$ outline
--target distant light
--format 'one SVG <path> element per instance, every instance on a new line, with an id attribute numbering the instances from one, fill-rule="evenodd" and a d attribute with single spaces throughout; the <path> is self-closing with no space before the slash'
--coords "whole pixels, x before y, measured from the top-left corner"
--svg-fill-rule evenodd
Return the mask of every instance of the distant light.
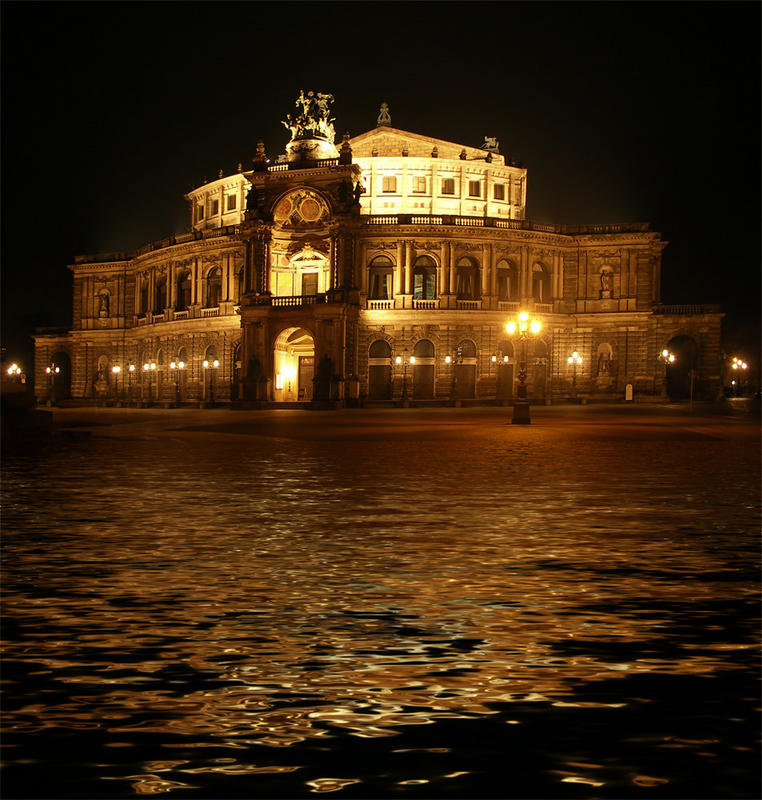
<path id="1" fill-rule="evenodd" d="M 415 356 L 411 356 L 410 359 L 410 364 L 415 364 L 416 360 Z"/>
<path id="2" fill-rule="evenodd" d="M 451 356 L 450 355 L 446 355 L 444 360 L 446 364 L 450 364 L 452 360 Z"/>
<path id="3" fill-rule="evenodd" d="M 399 356 L 398 355 L 395 359 L 395 363 L 399 365 L 400 364 L 402 363 L 402 358 Z"/>
<path id="4" fill-rule="evenodd" d="M 118 365 L 114 365 L 112 368 L 112 373 L 117 374 L 121 372 L 121 367 Z"/>
<path id="5" fill-rule="evenodd" d="M 526 312 L 520 312 L 519 317 L 520 322 L 524 322 L 528 320 L 528 313 Z"/>
<path id="6" fill-rule="evenodd" d="M 129 372 L 134 372 L 135 370 L 135 366 L 134 364 L 130 364 L 129 367 Z"/>
<path id="7" fill-rule="evenodd" d="M 506 326 L 506 330 L 509 335 L 514 335 L 516 330 L 516 324 L 513 322 L 509 322 Z"/>
<path id="8" fill-rule="evenodd" d="M 209 364 L 208 360 L 204 360 L 202 363 L 203 368 L 208 368 Z"/>
<path id="9" fill-rule="evenodd" d="M 531 324 L 531 330 L 533 334 L 538 334 L 541 328 L 541 324 L 539 320 L 533 320 Z"/>

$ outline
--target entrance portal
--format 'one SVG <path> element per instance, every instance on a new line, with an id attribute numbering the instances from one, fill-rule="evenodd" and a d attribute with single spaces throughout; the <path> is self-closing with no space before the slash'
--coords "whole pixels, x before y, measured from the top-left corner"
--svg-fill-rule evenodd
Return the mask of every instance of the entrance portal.
<path id="1" fill-rule="evenodd" d="M 313 394 L 314 360 L 314 338 L 305 328 L 290 328 L 285 330 L 277 337 L 274 347 L 274 367 L 273 400 L 277 402 L 311 401 Z"/>

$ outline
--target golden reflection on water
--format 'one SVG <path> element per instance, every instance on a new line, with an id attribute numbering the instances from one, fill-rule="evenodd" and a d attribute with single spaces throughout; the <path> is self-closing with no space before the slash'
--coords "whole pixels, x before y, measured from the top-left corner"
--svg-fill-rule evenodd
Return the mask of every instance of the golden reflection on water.
<path id="1" fill-rule="evenodd" d="M 229 448 L 226 461 L 213 461 L 218 487 L 213 504 L 197 504 L 198 479 L 143 456 L 131 487 L 128 477 L 111 502 L 95 501 L 97 485 L 49 513 L 39 547 L 35 525 L 18 529 L 4 607 L 23 635 L 6 643 L 6 656 L 29 664 L 35 680 L 55 680 L 56 694 L 24 704 L 6 715 L 6 731 L 29 734 L 51 729 L 98 730 L 118 738 L 106 745 L 118 749 L 149 733 L 165 737 L 162 748 L 224 747 L 247 752 L 218 764 L 158 759 L 143 762 L 141 774 L 126 775 L 136 794 L 158 794 L 192 786 L 166 776 L 295 773 L 300 765 L 258 763 L 249 755 L 251 746 L 277 749 L 332 739 L 339 733 L 363 739 L 382 739 L 440 721 L 498 716 L 506 704 L 535 703 L 560 710 L 619 709 L 651 701 L 631 694 L 605 701 L 577 698 L 576 686 L 643 675 L 717 675 L 737 667 L 735 657 L 754 644 L 722 641 L 722 626 L 715 625 L 714 642 L 689 631 L 674 639 L 674 608 L 709 609 L 714 601 L 743 601 L 755 595 L 755 585 L 726 578 L 748 558 L 749 540 L 737 551 L 729 538 L 743 538 L 747 515 L 714 523 L 714 499 L 686 490 L 680 499 L 653 480 L 634 492 L 629 474 L 609 473 L 605 496 L 598 483 L 606 463 L 573 480 L 563 471 L 511 488 L 518 473 L 491 452 L 449 454 L 456 466 L 460 457 L 472 471 L 465 491 L 462 466 L 437 472 L 442 453 L 413 456 L 421 474 L 379 491 L 380 472 L 373 455 L 336 454 L 329 470 L 318 456 L 293 453 L 261 474 Z M 606 782 L 587 773 L 602 765 L 568 761 L 558 780 L 601 788 Z M 311 792 L 336 792 L 362 779 L 327 777 L 305 781 Z M 153 462 L 160 466 L 161 489 L 144 482 Z M 636 775 L 631 782 L 650 787 L 668 779 Z M 101 522 L 71 522 L 88 516 L 94 503 Z M 682 747 L 705 743 L 674 739 L 660 745 Z M 398 780 L 399 785 L 424 784 L 427 777 Z M 694 527 L 703 524 L 716 532 L 711 540 Z M 470 774 L 456 769 L 439 777 L 455 778 Z M 447 753 L 449 748 L 421 748 L 428 753 Z"/>

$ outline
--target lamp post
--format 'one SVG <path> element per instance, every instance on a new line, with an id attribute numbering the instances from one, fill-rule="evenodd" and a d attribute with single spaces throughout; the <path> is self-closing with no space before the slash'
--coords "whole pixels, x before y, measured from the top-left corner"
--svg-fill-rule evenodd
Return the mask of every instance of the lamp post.
<path id="1" fill-rule="evenodd" d="M 132 378 L 135 371 L 135 364 L 129 364 L 128 369 L 128 393 L 127 399 L 128 403 L 132 403 Z"/>
<path id="2" fill-rule="evenodd" d="M 10 382 L 24 384 L 26 381 L 26 377 L 18 364 L 14 362 L 7 368 L 6 373 Z"/>
<path id="3" fill-rule="evenodd" d="M 667 349 L 663 349 L 659 356 L 659 360 L 663 362 L 664 366 L 663 389 L 663 396 L 668 396 L 667 389 L 667 369 L 669 365 L 674 363 L 677 357 Z"/>
<path id="4" fill-rule="evenodd" d="M 396 356 L 395 361 L 396 365 L 402 365 L 403 369 L 403 383 L 401 401 L 402 407 L 408 407 L 409 403 L 407 385 L 407 366 L 415 364 L 415 356 L 409 356 L 409 350 L 405 348 L 402 356 Z"/>
<path id="5" fill-rule="evenodd" d="M 170 369 L 174 371 L 175 381 L 175 403 L 176 407 L 180 407 L 181 402 L 180 379 L 180 371 L 184 369 L 185 365 L 183 361 L 179 360 L 170 362 Z"/>
<path id="6" fill-rule="evenodd" d="M 149 363 L 144 363 L 143 368 L 144 374 L 145 372 L 147 376 L 148 386 L 148 401 L 147 405 L 150 407 L 152 403 L 152 378 L 154 373 L 156 369 L 156 365 L 153 361 Z"/>
<path id="7" fill-rule="evenodd" d="M 45 370 L 48 377 L 48 399 L 47 403 L 51 406 L 55 404 L 55 376 L 60 373 L 60 368 L 52 363 Z"/>
<path id="8" fill-rule="evenodd" d="M 113 398 L 115 403 L 117 402 L 119 397 L 118 388 L 118 381 L 119 375 L 121 371 L 121 366 L 117 365 L 113 365 L 111 369 L 114 383 L 113 388 Z"/>
<path id="9" fill-rule="evenodd" d="M 744 373 L 748 368 L 748 364 L 742 360 L 734 356 L 731 367 L 735 372 L 737 376 L 735 380 L 732 381 L 732 384 L 735 388 L 734 394 L 737 396 L 742 396 L 743 392 L 743 385 Z"/>
<path id="10" fill-rule="evenodd" d="M 496 365 L 496 403 L 501 406 L 506 404 L 506 401 L 501 396 L 501 374 L 500 367 L 508 364 L 510 360 L 509 356 L 501 351 L 498 352 L 491 355 L 491 365 Z"/>
<path id="11" fill-rule="evenodd" d="M 506 331 L 509 336 L 518 338 L 520 345 L 520 358 L 518 375 L 519 383 L 517 390 L 517 398 L 514 402 L 512 424 L 530 424 L 529 402 L 527 396 L 526 378 L 527 340 L 538 335 L 541 329 L 541 322 L 537 319 L 530 320 L 527 312 L 521 311 L 515 320 L 509 321 L 506 325 Z"/>
<path id="12" fill-rule="evenodd" d="M 450 396 L 450 400 L 455 407 L 460 407 L 461 404 L 458 396 L 457 377 L 456 367 L 463 363 L 462 349 L 459 345 L 456 349 L 453 355 L 446 355 L 444 360 L 447 365 L 452 367 L 452 372 Z"/>
<path id="13" fill-rule="evenodd" d="M 572 380 L 572 394 L 573 402 L 577 402 L 576 378 L 577 374 L 577 367 L 582 365 L 583 360 L 577 351 L 574 351 L 567 359 L 567 363 L 572 366 L 573 371 Z"/>
<path id="14" fill-rule="evenodd" d="M 205 371 L 205 375 L 208 375 L 209 379 L 209 403 L 210 407 L 214 405 L 214 373 L 213 371 L 217 369 L 219 365 L 219 361 L 215 359 L 212 361 L 204 360 L 202 365 Z"/>

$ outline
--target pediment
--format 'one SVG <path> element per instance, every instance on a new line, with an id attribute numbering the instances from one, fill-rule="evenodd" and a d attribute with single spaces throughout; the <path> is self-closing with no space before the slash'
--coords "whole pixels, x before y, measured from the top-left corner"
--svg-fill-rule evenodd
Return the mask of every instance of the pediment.
<path id="1" fill-rule="evenodd" d="M 378 157 L 400 157 L 404 148 L 410 157 L 431 157 L 432 150 L 436 147 L 440 159 L 459 159 L 461 154 L 465 150 L 467 160 L 483 160 L 488 152 L 478 147 L 473 147 L 386 126 L 379 127 L 350 139 L 353 157 L 358 158 L 372 157 L 374 149 Z M 493 161 L 497 164 L 504 164 L 504 156 L 493 153 Z"/>

